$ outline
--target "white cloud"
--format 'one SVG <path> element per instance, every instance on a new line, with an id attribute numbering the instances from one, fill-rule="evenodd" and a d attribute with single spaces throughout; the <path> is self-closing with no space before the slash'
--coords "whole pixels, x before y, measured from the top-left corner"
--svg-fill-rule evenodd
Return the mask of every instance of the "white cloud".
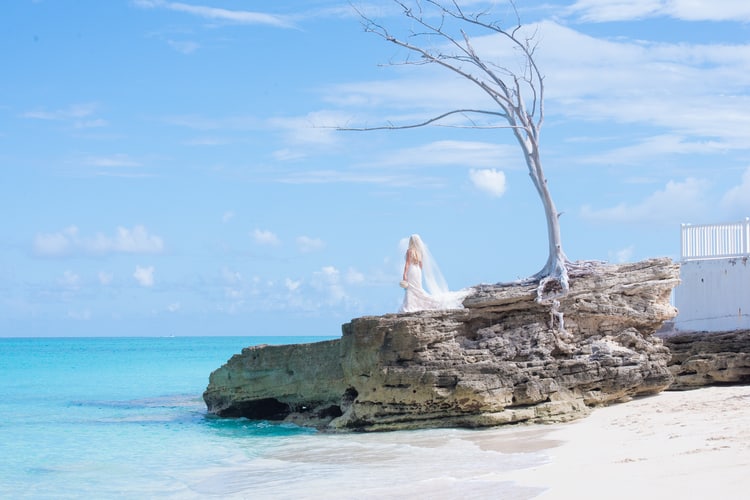
<path id="1" fill-rule="evenodd" d="M 707 181 L 693 178 L 689 178 L 682 182 L 669 181 L 664 189 L 654 193 L 638 204 L 630 204 L 622 203 L 614 207 L 596 210 L 587 205 L 582 207 L 581 214 L 583 218 L 598 222 L 661 224 L 674 225 L 701 218 L 707 211 L 709 204 L 706 197 L 706 191 L 709 185 Z"/>
<path id="2" fill-rule="evenodd" d="M 750 167 L 743 172 L 741 183 L 738 185 L 733 187 L 726 192 L 721 201 L 722 207 L 731 213 L 740 213 L 744 212 L 746 217 L 750 212 Z"/>
<path id="3" fill-rule="evenodd" d="M 203 137 L 197 137 L 184 141 L 184 144 L 192 146 L 218 146 L 225 145 L 230 143 L 230 139 L 226 138 L 214 137 L 210 137 L 207 136 Z"/>
<path id="4" fill-rule="evenodd" d="M 360 284 L 365 282 L 365 278 L 364 274 L 360 272 L 353 268 L 349 268 L 346 275 L 346 282 L 349 284 Z"/>
<path id="5" fill-rule="evenodd" d="M 71 319 L 78 321 L 87 321 L 92 318 L 92 314 L 90 310 L 86 309 L 85 310 L 75 311 L 68 311 L 67 316 Z"/>
<path id="6" fill-rule="evenodd" d="M 198 43 L 189 41 L 183 41 L 167 40 L 168 45 L 177 51 L 184 54 L 190 54 L 194 52 L 200 48 L 200 45 Z"/>
<path id="7" fill-rule="evenodd" d="M 288 291 L 293 292 L 299 289 L 299 288 L 302 283 L 301 281 L 296 281 L 286 277 L 285 282 L 285 286 Z"/>
<path id="8" fill-rule="evenodd" d="M 104 241 L 105 248 L 110 247 L 115 251 L 126 253 L 160 253 L 164 248 L 162 240 L 160 237 L 150 235 L 144 226 L 135 226 L 132 230 L 122 227 L 118 227 L 116 236 L 111 241 Z"/>
<path id="9" fill-rule="evenodd" d="M 243 302 L 244 295 L 243 290 L 235 288 L 229 287 L 224 288 L 224 297 L 233 301 L 238 301 L 238 305 Z"/>
<path id="10" fill-rule="evenodd" d="M 624 263 L 629 262 L 632 260 L 634 252 L 634 246 L 631 245 L 625 248 L 620 249 L 610 253 L 610 260 L 616 263 Z"/>
<path id="11" fill-rule="evenodd" d="M 692 0 L 672 0 L 667 2 L 667 11 L 669 15 L 678 19 L 690 21 L 699 21 L 703 20 L 714 21 L 741 21 L 746 22 L 750 21 L 750 4 L 745 0 L 712 0 L 711 2 Z"/>
<path id="12" fill-rule="evenodd" d="M 222 222 L 225 224 L 229 222 L 234 218 L 236 214 L 232 211 L 228 211 L 223 214 L 222 218 Z"/>
<path id="13" fill-rule="evenodd" d="M 74 290 L 80 288 L 81 279 L 79 275 L 67 269 L 63 274 L 63 276 L 60 281 L 60 284 L 66 288 Z"/>
<path id="14" fill-rule="evenodd" d="M 379 113 L 383 110 L 388 110 L 391 120 L 386 122 L 377 116 L 364 116 L 358 119 L 359 123 L 339 122 L 338 126 L 358 127 L 364 122 L 369 122 L 369 126 L 381 126 L 389 124 L 419 123 L 428 118 L 423 112 L 414 110 L 425 110 L 435 114 L 449 111 L 446 106 L 452 109 L 478 109 L 487 99 L 481 91 L 466 92 L 475 88 L 462 79 L 446 78 L 446 74 L 438 69 L 426 67 L 415 76 L 403 77 L 396 79 L 350 83 L 333 86 L 325 98 L 330 103 L 349 109 L 360 107 Z M 441 123 L 446 124 L 467 123 L 461 115 L 453 115 Z M 449 94 L 451 103 L 446 104 L 446 98 Z"/>
<path id="15" fill-rule="evenodd" d="M 750 21 L 750 4 L 745 0 L 715 0 L 710 2 L 691 0 L 579 0 L 568 9 L 570 13 L 579 15 L 583 21 L 598 22 L 621 21 L 644 19 L 651 17 L 672 17 L 678 19 L 690 21 L 699 21 L 703 20 L 716 21 L 728 20 L 733 21 Z"/>
<path id="16" fill-rule="evenodd" d="M 93 103 L 82 103 L 71 105 L 65 108 L 54 110 L 47 110 L 39 109 L 22 113 L 21 117 L 32 119 L 69 122 L 76 128 L 80 129 L 100 127 L 108 125 L 105 120 L 91 117 L 97 111 L 98 105 Z"/>
<path id="17" fill-rule="evenodd" d="M 279 180 L 289 183 L 302 184 L 344 183 L 375 184 L 399 187 L 444 187 L 445 177 L 430 171 L 433 167 L 448 166 L 464 167 L 471 166 L 490 166 L 499 164 L 513 166 L 521 164 L 519 147 L 485 142 L 445 140 L 432 142 L 415 147 L 393 150 L 366 159 L 356 164 L 355 168 L 347 170 L 301 170 L 284 175 Z"/>
<path id="18" fill-rule="evenodd" d="M 181 308 L 181 304 L 179 302 L 175 302 L 170 304 L 167 306 L 167 311 L 174 313 L 174 312 L 178 312 Z"/>
<path id="19" fill-rule="evenodd" d="M 101 270 L 98 274 L 98 279 L 100 284 L 105 286 L 111 284 L 113 280 L 113 274 L 102 271 Z"/>
<path id="20" fill-rule="evenodd" d="M 542 47 L 538 55 L 538 64 L 545 69 L 545 93 L 548 110 L 552 106 L 567 119 L 624 124 L 646 124 L 652 127 L 666 127 L 684 143 L 699 142 L 689 136 L 708 137 L 719 143 L 724 136 L 738 147 L 747 147 L 744 139 L 750 129 L 750 100 L 743 97 L 750 82 L 750 45 L 667 43 L 625 39 L 611 40 L 592 37 L 551 22 L 538 25 Z"/>
<path id="21" fill-rule="evenodd" d="M 145 267 L 137 266 L 133 276 L 140 285 L 144 287 L 150 287 L 154 285 L 154 266 Z"/>
<path id="22" fill-rule="evenodd" d="M 403 187 L 414 186 L 425 187 L 436 182 L 424 176 L 410 174 L 374 172 L 368 170 L 354 171 L 355 172 L 329 169 L 331 170 L 302 170 L 284 175 L 278 179 L 282 182 L 293 184 L 314 184 L 337 183 L 372 184 L 378 184 Z"/>
<path id="23" fill-rule="evenodd" d="M 109 168 L 114 167 L 138 167 L 142 164 L 128 157 L 128 155 L 124 154 L 116 154 L 116 155 L 101 157 L 88 157 L 83 160 L 84 164 L 92 166 Z"/>
<path id="24" fill-rule="evenodd" d="M 299 251 L 303 253 L 308 253 L 321 250 L 325 245 L 321 239 L 317 238 L 313 238 L 306 236 L 299 236 L 296 241 Z"/>
<path id="25" fill-rule="evenodd" d="M 582 159 L 583 162 L 598 165 L 639 165 L 652 163 L 660 156 L 677 154 L 690 155 L 716 155 L 725 151 L 730 147 L 727 143 L 709 140 L 701 141 L 691 141 L 686 137 L 673 134 L 662 134 L 647 137 L 641 140 L 635 140 L 629 145 L 612 149 L 602 153 L 590 155 Z"/>
<path id="26" fill-rule="evenodd" d="M 70 251 L 71 243 L 71 237 L 75 237 L 77 233 L 77 228 L 71 227 L 59 233 L 41 234 L 37 234 L 33 243 L 35 254 L 49 256 L 66 254 Z"/>
<path id="27" fill-rule="evenodd" d="M 314 273 L 311 285 L 317 290 L 323 293 L 324 301 L 328 304 L 337 304 L 347 299 L 347 294 L 341 283 L 341 278 L 340 271 L 333 266 L 324 266 L 321 270 Z"/>
<path id="28" fill-rule="evenodd" d="M 377 166 L 424 166 L 447 165 L 482 167 L 494 166 L 500 164 L 518 164 L 520 156 L 518 147 L 501 144 L 473 141 L 442 140 L 444 141 L 437 141 L 411 148 L 405 148 L 392 153 L 389 159 L 378 159 Z"/>
<path id="29" fill-rule="evenodd" d="M 29 111 L 22 114 L 22 117 L 34 119 L 59 121 L 60 120 L 67 120 L 84 118 L 94 114 L 98 106 L 93 103 L 72 104 L 66 108 L 51 111 L 43 110 L 39 110 Z"/>
<path id="30" fill-rule="evenodd" d="M 347 116 L 343 113 L 328 111 L 315 111 L 302 116 L 287 118 L 273 118 L 269 120 L 269 125 L 283 132 L 285 137 L 285 144 L 291 144 L 308 148 L 314 146 L 330 148 L 340 141 L 341 133 L 335 129 L 346 121 Z M 296 159 L 303 153 L 288 148 L 276 153 L 277 157 L 282 158 Z"/>
<path id="31" fill-rule="evenodd" d="M 196 5 L 179 2 L 171 2 L 163 0 L 134 0 L 134 5 L 143 8 L 159 8 L 181 12 L 193 15 L 210 20 L 221 21 L 241 24 L 264 25 L 286 28 L 293 27 L 293 23 L 288 19 L 282 16 L 242 10 L 232 10 L 207 6 Z"/>
<path id="32" fill-rule="evenodd" d="M 635 125 L 663 128 L 654 139 L 644 141 L 639 146 L 643 151 L 627 151 L 633 160 L 642 158 L 648 148 L 678 148 L 676 152 L 709 151 L 713 152 L 748 148 L 746 139 L 750 132 L 750 100 L 746 96 L 750 80 L 750 44 L 712 44 L 651 42 L 628 38 L 608 39 L 594 37 L 556 23 L 547 21 L 524 28 L 538 31 L 539 48 L 536 61 L 545 71 L 546 126 L 558 126 L 562 121 L 599 123 L 628 126 L 631 131 L 639 130 Z M 484 94 L 469 83 L 425 67 L 421 72 L 381 82 L 360 82 L 331 89 L 330 102 L 365 115 L 357 124 L 413 123 L 435 115 L 437 111 L 466 107 L 495 110 Z M 408 149 L 392 155 L 392 162 L 421 165 L 443 156 L 445 162 L 454 157 L 461 159 L 459 151 L 442 150 L 434 146 Z M 506 167 L 521 164 L 517 146 L 495 146 L 496 150 L 477 151 L 483 163 L 466 162 L 472 168 Z M 495 35 L 473 38 L 474 47 L 487 59 L 502 63 L 507 60 Z M 609 5 L 631 6 L 632 2 L 623 1 Z M 451 95 L 450 103 L 446 103 L 445 95 Z"/>
<path id="33" fill-rule="evenodd" d="M 164 249 L 164 244 L 160 237 L 149 234 L 147 229 L 143 226 L 138 225 L 130 229 L 119 226 L 112 237 L 99 232 L 93 236 L 82 236 L 76 226 L 71 226 L 55 233 L 40 233 L 36 235 L 33 244 L 34 253 L 40 256 L 53 257 L 76 255 L 99 255 L 123 253 L 128 254 L 152 254 L 161 253 Z"/>
<path id="34" fill-rule="evenodd" d="M 73 123 L 73 127 L 77 129 L 102 128 L 109 124 L 106 120 L 99 118 L 95 119 L 85 120 L 78 120 Z"/>
<path id="35" fill-rule="evenodd" d="M 286 148 L 272 152 L 272 155 L 275 159 L 282 162 L 295 161 L 303 159 L 307 156 L 306 152 L 300 149 L 294 150 Z"/>
<path id="36" fill-rule="evenodd" d="M 493 169 L 476 170 L 472 169 L 469 173 L 470 178 L 473 184 L 479 189 L 486 192 L 495 197 L 500 197 L 505 193 L 506 187 L 506 178 L 504 172 Z"/>
<path id="37" fill-rule="evenodd" d="M 230 284 L 236 284 L 242 282 L 242 277 L 240 272 L 231 270 L 227 268 L 222 268 L 222 277 L 225 283 Z"/>
<path id="38" fill-rule="evenodd" d="M 245 294 L 242 277 L 240 271 L 235 271 L 225 267 L 222 271 L 224 298 L 230 302 L 224 306 L 222 306 L 224 310 L 231 314 L 235 314 L 241 309 L 245 302 L 244 300 Z"/>
<path id="39" fill-rule="evenodd" d="M 171 115 L 163 118 L 163 121 L 168 124 L 183 127 L 194 130 L 206 131 L 211 130 L 218 130 L 222 132 L 233 131 L 248 131 L 266 129 L 267 124 L 253 116 L 244 115 L 224 116 L 218 118 L 195 115 Z M 226 143 L 226 139 L 197 139 L 193 144 L 200 145 L 213 145 Z"/>
<path id="40" fill-rule="evenodd" d="M 254 240 L 257 244 L 262 245 L 279 245 L 280 241 L 276 234 L 268 230 L 255 229 L 252 234 Z"/>

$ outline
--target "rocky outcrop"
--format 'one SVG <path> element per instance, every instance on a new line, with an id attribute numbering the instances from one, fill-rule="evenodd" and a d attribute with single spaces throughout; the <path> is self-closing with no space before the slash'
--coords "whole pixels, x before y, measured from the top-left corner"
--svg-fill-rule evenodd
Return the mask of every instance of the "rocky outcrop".
<path id="1" fill-rule="evenodd" d="M 632 264 L 612 265 L 589 263 L 570 266 L 570 290 L 556 308 L 564 320 L 564 329 L 551 304 L 536 302 L 536 283 L 480 285 L 464 300 L 464 309 L 356 318 L 343 326 L 341 339 L 310 344 L 248 347 L 211 374 L 204 396 L 209 412 L 220 416 L 280 420 L 331 430 L 386 430 L 433 427 L 481 427 L 528 421 L 545 422 L 569 420 L 586 414 L 590 408 L 665 390 L 674 380 L 667 366 L 671 353 L 653 333 L 677 313 L 670 303 L 670 293 L 679 281 L 679 266 L 668 259 L 653 259 Z"/>
<path id="2" fill-rule="evenodd" d="M 750 330 L 738 330 L 727 332 L 691 332 L 669 331 L 658 333 L 672 353 L 669 368 L 675 379 L 669 390 L 695 389 L 702 386 L 728 384 L 750 384 Z"/>

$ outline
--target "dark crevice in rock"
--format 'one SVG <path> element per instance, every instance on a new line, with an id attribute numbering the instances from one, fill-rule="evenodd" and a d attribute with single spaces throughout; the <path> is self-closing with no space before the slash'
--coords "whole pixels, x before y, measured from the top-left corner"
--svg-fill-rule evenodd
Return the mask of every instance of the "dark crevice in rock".
<path id="1" fill-rule="evenodd" d="M 266 398 L 258 400 L 245 402 L 237 402 L 218 413 L 219 416 L 236 418 L 241 417 L 247 418 L 253 420 L 282 420 L 291 413 L 289 406 L 273 398 Z"/>
<path id="2" fill-rule="evenodd" d="M 336 405 L 332 405 L 322 409 L 316 412 L 319 418 L 333 418 L 340 417 L 343 413 L 340 406 Z"/>

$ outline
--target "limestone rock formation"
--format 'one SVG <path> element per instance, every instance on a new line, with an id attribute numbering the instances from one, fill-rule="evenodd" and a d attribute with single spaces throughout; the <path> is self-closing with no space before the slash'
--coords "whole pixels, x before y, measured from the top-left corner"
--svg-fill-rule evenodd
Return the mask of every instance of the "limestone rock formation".
<path id="1" fill-rule="evenodd" d="M 750 384 L 750 330 L 738 330 L 727 332 L 689 332 L 669 331 L 658 334 L 673 354 L 668 367 L 676 379 L 669 390 L 680 390 L 691 389 L 709 385 L 730 384 Z"/>
<path id="2" fill-rule="evenodd" d="M 590 407 L 628 400 L 635 396 L 656 393 L 668 387 L 674 379 L 667 366 L 671 353 L 653 333 L 677 313 L 670 303 L 671 290 L 679 283 L 679 265 L 664 257 L 621 266 L 587 262 L 570 266 L 570 292 L 555 305 L 536 301 L 536 283 L 480 285 L 464 300 L 464 309 L 356 318 L 343 326 L 341 339 L 308 344 L 249 347 L 212 373 L 204 396 L 209 412 L 220 416 L 280 420 L 331 430 L 387 430 L 434 427 L 481 427 L 520 422 L 549 422 L 569 420 L 586 414 Z"/>

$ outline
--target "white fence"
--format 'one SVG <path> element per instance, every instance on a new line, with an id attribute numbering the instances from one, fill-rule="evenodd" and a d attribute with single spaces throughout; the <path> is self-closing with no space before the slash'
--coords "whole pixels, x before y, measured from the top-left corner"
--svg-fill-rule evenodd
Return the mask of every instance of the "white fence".
<path id="1" fill-rule="evenodd" d="M 732 258 L 750 256 L 750 217 L 745 220 L 733 223 L 696 225 L 688 224 L 683 224 L 681 228 L 681 259 L 685 261 L 724 258 Z"/>

